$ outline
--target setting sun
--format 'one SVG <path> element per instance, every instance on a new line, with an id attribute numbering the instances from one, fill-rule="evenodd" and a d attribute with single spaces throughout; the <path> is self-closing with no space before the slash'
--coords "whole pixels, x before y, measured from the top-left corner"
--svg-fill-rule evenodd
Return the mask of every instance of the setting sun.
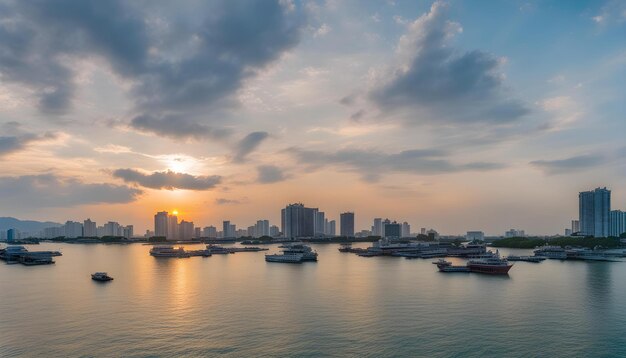
<path id="1" fill-rule="evenodd" d="M 172 215 L 178 215 L 178 211 L 177 210 L 173 210 L 172 213 Z"/>

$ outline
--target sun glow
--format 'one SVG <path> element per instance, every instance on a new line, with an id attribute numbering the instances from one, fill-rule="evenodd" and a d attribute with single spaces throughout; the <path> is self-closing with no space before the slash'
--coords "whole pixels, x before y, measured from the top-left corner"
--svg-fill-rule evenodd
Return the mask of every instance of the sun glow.
<path id="1" fill-rule="evenodd" d="M 177 215 L 180 213 L 176 210 L 173 210 L 172 213 L 172 215 Z"/>

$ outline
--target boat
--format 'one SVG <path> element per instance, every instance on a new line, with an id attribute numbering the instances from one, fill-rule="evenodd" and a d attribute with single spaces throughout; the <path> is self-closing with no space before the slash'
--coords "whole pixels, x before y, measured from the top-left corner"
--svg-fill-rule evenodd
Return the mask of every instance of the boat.
<path id="1" fill-rule="evenodd" d="M 456 266 L 452 265 L 452 263 L 443 259 L 439 260 L 431 263 L 438 265 L 437 266 L 440 272 L 471 272 L 470 268 L 467 266 Z"/>
<path id="2" fill-rule="evenodd" d="M 233 254 L 236 252 L 232 250 L 234 249 L 228 248 L 227 248 L 217 245 L 213 245 L 211 244 L 206 246 L 207 250 L 211 252 L 211 254 L 219 254 L 217 255 L 224 254 Z"/>
<path id="3" fill-rule="evenodd" d="M 538 256 L 524 256 L 510 255 L 506 257 L 507 261 L 523 261 L 527 262 L 538 263 L 543 261 L 546 260 L 546 257 Z"/>
<path id="4" fill-rule="evenodd" d="M 252 247 L 236 247 L 235 248 L 231 248 L 227 249 L 229 250 L 233 253 L 240 252 L 253 252 L 266 251 L 270 250 L 268 248 Z"/>
<path id="5" fill-rule="evenodd" d="M 474 259 L 469 260 L 467 266 L 471 272 L 490 274 L 497 274 L 506 275 L 513 265 L 514 264 L 509 264 L 507 260 L 500 258 L 499 252 L 496 252 L 495 256 L 486 258 Z"/>
<path id="6" fill-rule="evenodd" d="M 394 256 L 404 257 L 407 259 L 415 259 L 419 258 L 422 259 L 439 257 L 443 257 L 447 256 L 447 249 L 428 249 L 430 250 L 425 250 L 417 252 L 396 252 L 391 255 Z"/>
<path id="7" fill-rule="evenodd" d="M 105 272 L 97 272 L 91 275 L 92 279 L 93 280 L 103 282 L 110 281 L 114 279 Z"/>
<path id="8" fill-rule="evenodd" d="M 175 249 L 173 246 L 167 245 L 160 245 L 158 246 L 154 246 L 150 251 L 150 255 L 154 257 L 169 257 L 184 258 L 188 258 L 192 255 L 185 251 L 183 247 L 179 247 Z"/>
<path id="9" fill-rule="evenodd" d="M 54 264 L 55 262 L 49 254 L 43 254 L 31 253 L 26 255 L 20 256 L 19 261 L 22 264 L 27 266 L 42 265 Z"/>
<path id="10" fill-rule="evenodd" d="M 301 254 L 294 254 L 296 253 L 288 254 L 284 253 L 282 254 L 266 254 L 265 257 L 265 261 L 269 262 L 288 263 L 302 263 L 303 259 L 303 255 Z"/>
<path id="11" fill-rule="evenodd" d="M 195 256 L 208 257 L 212 256 L 211 252 L 208 250 L 191 250 L 186 252 L 191 256 Z"/>
<path id="12" fill-rule="evenodd" d="M 350 243 L 342 243 L 338 249 L 339 252 L 346 253 L 351 252 L 352 248 L 352 244 Z"/>
<path id="13" fill-rule="evenodd" d="M 541 247 L 537 247 L 534 251 L 535 256 L 545 257 L 548 259 L 558 259 L 562 260 L 567 259 L 567 255 L 566 250 L 559 246 L 554 246 L 546 245 Z"/>
<path id="14" fill-rule="evenodd" d="M 282 250 L 285 255 L 290 254 L 298 254 L 302 256 L 301 261 L 317 261 L 318 254 L 310 248 L 312 247 L 299 243 L 298 244 L 286 245 L 284 249 Z"/>
<path id="15" fill-rule="evenodd" d="M 593 250 L 586 248 L 571 248 L 566 251 L 567 259 L 581 260 L 594 261 L 611 261 L 613 262 L 618 261 L 622 261 L 616 257 L 597 250 Z"/>
<path id="16" fill-rule="evenodd" d="M 456 247 L 451 247 L 447 249 L 447 256 L 464 257 L 482 255 L 487 253 L 486 245 L 482 244 L 471 243 L 464 246 Z"/>

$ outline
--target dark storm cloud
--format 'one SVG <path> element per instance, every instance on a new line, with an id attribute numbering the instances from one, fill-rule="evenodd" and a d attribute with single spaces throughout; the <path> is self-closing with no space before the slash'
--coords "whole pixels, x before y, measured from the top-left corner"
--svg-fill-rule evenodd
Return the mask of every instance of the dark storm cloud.
<path id="1" fill-rule="evenodd" d="M 2 200 L 0 206 L 8 210 L 18 207 L 63 207 L 88 204 L 109 203 L 126 203 L 134 201 L 142 192 L 138 189 L 122 185 L 117 185 L 102 183 L 93 184 L 85 183 L 77 179 L 62 177 L 51 174 L 9 177 L 0 177 L 0 193 Z"/>
<path id="2" fill-rule="evenodd" d="M 190 133 L 197 125 L 203 131 L 211 119 L 206 117 L 198 118 L 198 110 L 211 110 L 226 104 L 232 104 L 232 96 L 241 87 L 243 82 L 298 43 L 304 19 L 301 9 L 281 5 L 280 1 L 253 0 L 244 2 L 230 1 L 216 1 L 203 3 L 181 2 L 127 2 L 115 0 L 26 0 L 4 3 L 0 17 L 0 72 L 5 80 L 27 86 L 36 93 L 42 112 L 63 113 L 69 110 L 75 93 L 74 74 L 74 60 L 94 55 L 106 61 L 115 73 L 132 83 L 131 95 L 138 113 L 167 118 L 174 126 L 157 125 L 153 133 L 170 135 L 176 137 Z M 131 125 L 146 130 L 146 122 L 133 121 Z M 177 124 L 185 128 L 181 131 Z"/>
<path id="3" fill-rule="evenodd" d="M 322 167 L 330 165 L 347 169 L 359 173 L 365 181 L 377 181 L 382 174 L 393 172 L 398 173 L 407 173 L 425 175 L 441 174 L 468 171 L 484 171 L 500 169 L 505 165 L 487 162 L 454 163 L 448 159 L 450 153 L 436 149 L 422 149 L 410 150 L 389 154 L 373 150 L 345 149 L 334 152 L 311 151 L 298 148 L 290 148 L 286 152 L 291 153 L 300 163 L 308 165 L 313 168 Z"/>
<path id="4" fill-rule="evenodd" d="M 455 123 L 483 122 L 492 123 L 505 123 L 515 121 L 529 112 L 528 108 L 516 99 L 508 98 L 499 69 L 501 61 L 492 55 L 481 51 L 459 52 L 450 47 L 449 39 L 461 30 L 460 26 L 448 20 L 446 12 L 447 5 L 436 1 L 432 6 L 430 12 L 422 16 L 410 25 L 408 31 L 399 41 L 398 50 L 405 63 L 397 68 L 391 75 L 391 80 L 381 83 L 369 95 L 384 112 L 403 112 L 410 121 L 427 120 Z"/>
<path id="5" fill-rule="evenodd" d="M 265 184 L 279 182 L 287 179 L 287 177 L 281 168 L 271 165 L 263 165 L 257 167 L 257 171 L 258 175 L 257 178 L 257 182 Z"/>
<path id="6" fill-rule="evenodd" d="M 253 132 L 249 134 L 238 142 L 234 151 L 233 162 L 245 162 L 247 155 L 254 151 L 262 142 L 268 138 L 269 134 L 266 132 L 259 131 L 257 132 Z"/>
<path id="7" fill-rule="evenodd" d="M 132 169 L 118 169 L 113 172 L 113 176 L 121 179 L 129 183 L 133 183 L 147 188 L 156 189 L 163 189 L 172 190 L 176 189 L 197 190 L 207 190 L 215 188 L 221 181 L 221 177 L 217 175 L 209 176 L 194 176 L 189 174 L 170 171 L 160 172 L 155 172 L 151 174 L 145 174 L 139 171 Z"/>
<path id="8" fill-rule="evenodd" d="M 548 175 L 562 174 L 567 173 L 584 170 L 604 164 L 607 162 L 607 157 L 600 155 L 590 154 L 592 155 L 583 155 L 575 156 L 563 159 L 553 160 L 538 160 L 530 162 L 531 165 L 541 170 Z"/>

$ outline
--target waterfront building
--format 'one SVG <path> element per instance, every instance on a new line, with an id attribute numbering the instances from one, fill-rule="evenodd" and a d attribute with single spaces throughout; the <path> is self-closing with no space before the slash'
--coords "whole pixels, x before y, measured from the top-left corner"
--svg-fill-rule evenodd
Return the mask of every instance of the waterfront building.
<path id="1" fill-rule="evenodd" d="M 96 237 L 97 235 L 97 227 L 96 222 L 91 221 L 89 218 L 83 221 L 83 236 L 86 237 Z"/>
<path id="2" fill-rule="evenodd" d="M 194 237 L 197 238 L 201 238 L 202 236 L 202 228 L 200 227 L 196 227 L 194 230 Z"/>
<path id="3" fill-rule="evenodd" d="M 270 236 L 270 225 L 269 220 L 258 220 L 255 226 L 254 227 L 254 235 L 250 235 L 250 236 L 257 237 L 266 236 Z"/>
<path id="4" fill-rule="evenodd" d="M 470 241 L 484 241 L 484 236 L 485 238 L 484 232 L 480 231 L 467 231 L 466 235 L 466 239 Z"/>
<path id="5" fill-rule="evenodd" d="M 277 225 L 272 225 L 270 228 L 270 232 L 269 236 L 274 238 L 280 236 L 280 230 Z"/>
<path id="6" fill-rule="evenodd" d="M 511 229 L 505 232 L 505 238 L 520 237 L 525 237 L 525 231 L 523 230 Z"/>
<path id="7" fill-rule="evenodd" d="M 609 214 L 611 205 L 610 204 L 610 191 L 605 188 L 597 188 L 592 191 L 579 192 L 579 210 L 580 232 L 585 235 L 597 237 L 605 237 L 609 236 Z"/>
<path id="8" fill-rule="evenodd" d="M 354 226 L 355 228 L 354 219 L 354 213 L 352 212 L 345 212 L 340 214 L 340 236 L 349 237 L 354 237 Z"/>
<path id="9" fill-rule="evenodd" d="M 332 236 L 336 236 L 336 222 L 335 220 L 331 220 L 330 222 L 329 220 L 329 228 L 328 235 Z"/>
<path id="10" fill-rule="evenodd" d="M 570 236 L 572 235 L 572 231 L 571 229 L 567 229 L 567 227 L 564 231 L 564 236 Z"/>
<path id="11" fill-rule="evenodd" d="M 284 237 L 288 238 L 307 237 L 311 237 L 315 235 L 315 221 L 318 210 L 317 208 L 307 208 L 301 203 L 297 203 L 295 204 L 289 204 L 288 206 L 281 210 L 281 224 Z"/>
<path id="12" fill-rule="evenodd" d="M 161 237 L 168 237 L 168 214 L 167 210 L 162 212 L 157 212 L 154 217 L 154 236 Z"/>
<path id="13" fill-rule="evenodd" d="M 230 221 L 226 220 L 228 221 L 223 221 L 223 231 L 222 229 L 223 234 L 223 238 L 231 238 L 235 237 L 235 226 L 230 224 Z"/>
<path id="14" fill-rule="evenodd" d="M 610 225 L 609 236 L 619 237 L 621 234 L 626 233 L 626 212 L 619 210 L 610 211 Z"/>
<path id="15" fill-rule="evenodd" d="M 578 220 L 572 220 L 571 223 L 571 229 L 572 233 L 578 233 L 580 230 L 580 221 Z"/>

